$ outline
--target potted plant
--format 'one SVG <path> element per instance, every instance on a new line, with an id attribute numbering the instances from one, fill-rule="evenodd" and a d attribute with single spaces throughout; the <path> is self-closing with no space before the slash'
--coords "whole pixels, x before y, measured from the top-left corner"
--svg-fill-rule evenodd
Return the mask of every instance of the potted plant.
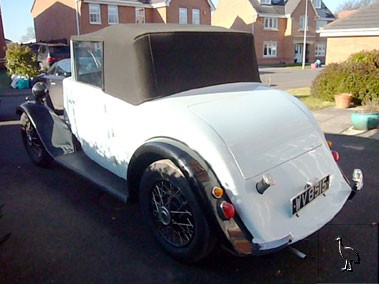
<path id="1" fill-rule="evenodd" d="M 341 94 L 336 94 L 335 97 L 336 108 L 340 108 L 344 109 L 349 108 L 353 98 L 352 94 L 348 93 L 339 93 Z"/>
<path id="2" fill-rule="evenodd" d="M 352 112 L 351 117 L 351 121 L 354 128 L 360 130 L 367 130 L 374 129 L 378 127 L 379 119 L 379 100 L 378 98 L 376 99 L 369 99 L 363 102 L 362 104 L 362 108 L 354 112 Z"/>

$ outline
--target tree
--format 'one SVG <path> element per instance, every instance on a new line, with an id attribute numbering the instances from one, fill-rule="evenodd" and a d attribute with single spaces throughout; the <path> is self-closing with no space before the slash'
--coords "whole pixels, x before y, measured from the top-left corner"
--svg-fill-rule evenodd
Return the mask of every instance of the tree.
<path id="1" fill-rule="evenodd" d="M 338 13 L 342 11 L 349 10 L 353 10 L 365 7 L 373 3 L 378 2 L 379 2 L 379 0 L 348 0 L 338 5 L 335 12 Z"/>
<path id="2" fill-rule="evenodd" d="M 26 34 L 21 37 L 21 42 L 26 43 L 26 42 L 35 41 L 35 32 L 33 27 L 28 27 L 26 33 Z"/>
<path id="3" fill-rule="evenodd" d="M 16 75 L 23 76 L 27 78 L 32 78 L 38 75 L 38 70 L 36 62 L 36 55 L 32 51 L 27 45 L 21 45 L 17 43 L 12 43 L 7 46 L 6 53 L 6 68 L 8 69 L 8 73 L 11 75 L 15 74 Z"/>

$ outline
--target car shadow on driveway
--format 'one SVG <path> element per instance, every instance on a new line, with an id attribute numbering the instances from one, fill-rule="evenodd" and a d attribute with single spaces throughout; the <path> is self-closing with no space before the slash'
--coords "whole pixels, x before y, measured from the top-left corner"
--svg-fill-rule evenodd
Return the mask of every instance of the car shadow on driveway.
<path id="1" fill-rule="evenodd" d="M 168 256 L 162 251 L 145 225 L 137 203 L 123 204 L 106 195 L 95 186 L 85 180 L 58 166 L 47 169 L 38 168 L 31 163 L 24 149 L 17 126 L 0 126 L 0 189 L 0 204 L 6 204 L 3 210 L 4 218 L 0 220 L 0 236 L 4 232 L 12 232 L 12 236 L 0 249 L 0 283 L 7 283 L 205 283 L 314 283 L 318 281 L 319 273 L 319 252 L 320 242 L 324 242 L 329 229 L 325 227 L 319 232 L 293 246 L 309 255 L 306 259 L 300 259 L 286 249 L 270 255 L 240 258 L 232 256 L 218 248 L 209 258 L 196 265 L 187 265 L 179 263 Z M 361 166 L 366 174 L 367 181 L 365 190 L 343 208 L 331 223 L 354 223 L 371 222 L 378 215 L 372 211 L 379 198 L 373 191 L 375 181 L 369 179 L 374 171 L 373 163 L 379 159 L 378 142 L 367 139 L 335 135 L 327 137 L 332 139 L 341 156 L 341 167 L 347 170 L 354 166 Z M 368 280 L 375 280 L 375 275 L 365 266 L 361 266 L 366 272 Z M 334 257 L 335 251 L 329 252 Z M 336 274 L 341 267 L 336 267 Z"/>

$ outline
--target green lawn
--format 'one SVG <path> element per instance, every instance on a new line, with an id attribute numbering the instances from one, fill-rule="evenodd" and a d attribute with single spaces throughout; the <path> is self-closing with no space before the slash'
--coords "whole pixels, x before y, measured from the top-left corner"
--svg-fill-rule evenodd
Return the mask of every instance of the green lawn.
<path id="1" fill-rule="evenodd" d="M 335 106 L 335 102 L 324 101 L 320 99 L 314 97 L 310 95 L 310 88 L 306 87 L 307 88 L 300 88 L 285 90 L 290 94 L 291 94 L 297 98 L 305 104 L 310 110 L 314 110 Z"/>

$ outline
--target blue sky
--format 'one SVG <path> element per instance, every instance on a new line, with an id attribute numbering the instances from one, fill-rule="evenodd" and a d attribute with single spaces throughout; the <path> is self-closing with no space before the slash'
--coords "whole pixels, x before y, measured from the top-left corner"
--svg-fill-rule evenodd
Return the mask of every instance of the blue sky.
<path id="1" fill-rule="evenodd" d="M 5 37 L 13 41 L 20 41 L 21 37 L 26 34 L 28 27 L 34 27 L 34 24 L 31 15 L 30 11 L 34 1 L 32 0 L 0 0 L 2 15 Z M 343 0 L 323 0 L 326 5 L 333 11 L 334 11 L 339 3 L 346 2 Z M 219 0 L 212 0 L 216 7 Z"/>

